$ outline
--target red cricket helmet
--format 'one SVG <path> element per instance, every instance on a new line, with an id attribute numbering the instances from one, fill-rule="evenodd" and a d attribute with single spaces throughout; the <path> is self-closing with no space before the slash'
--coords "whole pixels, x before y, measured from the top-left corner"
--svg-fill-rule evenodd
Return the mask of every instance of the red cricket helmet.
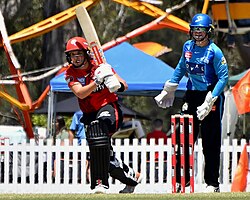
<path id="1" fill-rule="evenodd" d="M 85 38 L 81 37 L 74 37 L 69 40 L 68 41 L 66 45 L 66 48 L 65 53 L 67 53 L 71 51 L 78 50 L 84 50 L 88 51 L 88 48 L 89 46 Z"/>

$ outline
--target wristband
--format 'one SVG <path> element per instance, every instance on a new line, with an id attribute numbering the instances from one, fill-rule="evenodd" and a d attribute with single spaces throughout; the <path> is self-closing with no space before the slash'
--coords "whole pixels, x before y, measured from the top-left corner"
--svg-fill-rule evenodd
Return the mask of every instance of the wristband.
<path id="1" fill-rule="evenodd" d="M 102 82 L 97 80 L 95 77 L 94 81 L 97 86 L 99 86 Z"/>
<path id="2" fill-rule="evenodd" d="M 124 92 L 125 88 L 124 84 L 121 82 L 120 83 L 121 87 L 116 91 L 119 92 Z"/>

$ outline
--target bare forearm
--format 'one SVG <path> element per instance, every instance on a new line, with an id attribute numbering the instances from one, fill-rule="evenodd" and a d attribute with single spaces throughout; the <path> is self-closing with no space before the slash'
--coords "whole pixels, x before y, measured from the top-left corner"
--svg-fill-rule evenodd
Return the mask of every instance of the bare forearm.
<path id="1" fill-rule="evenodd" d="M 76 96 L 81 99 L 83 99 L 90 95 L 96 88 L 97 87 L 95 83 L 96 82 L 91 82 L 91 83 L 85 86 L 77 85 L 72 86 L 71 89 Z"/>

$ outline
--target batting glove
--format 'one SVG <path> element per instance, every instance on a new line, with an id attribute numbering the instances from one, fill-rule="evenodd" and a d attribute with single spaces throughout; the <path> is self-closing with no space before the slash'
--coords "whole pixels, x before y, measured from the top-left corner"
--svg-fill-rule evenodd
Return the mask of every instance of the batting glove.
<path id="1" fill-rule="evenodd" d="M 116 92 L 121 86 L 120 82 L 119 81 L 115 75 L 111 75 L 113 76 L 109 76 L 104 79 L 104 83 L 111 93 Z"/>
<path id="2" fill-rule="evenodd" d="M 108 64 L 102 64 L 95 70 L 94 75 L 94 79 L 97 85 L 101 84 L 102 82 L 103 84 L 104 78 L 105 78 L 109 76 L 115 75 L 114 74 L 110 65 Z"/>

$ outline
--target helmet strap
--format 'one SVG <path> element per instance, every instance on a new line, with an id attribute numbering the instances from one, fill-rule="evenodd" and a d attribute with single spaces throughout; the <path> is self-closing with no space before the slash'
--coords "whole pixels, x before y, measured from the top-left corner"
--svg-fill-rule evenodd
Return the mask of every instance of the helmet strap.
<path id="1" fill-rule="evenodd" d="M 67 51 L 66 55 L 66 59 L 69 64 L 72 64 L 71 61 L 70 55 Z"/>
<path id="2" fill-rule="evenodd" d="M 88 63 L 88 59 L 89 58 L 85 57 L 81 65 L 77 66 L 71 63 L 72 64 L 74 68 L 81 68 L 87 61 Z"/>

